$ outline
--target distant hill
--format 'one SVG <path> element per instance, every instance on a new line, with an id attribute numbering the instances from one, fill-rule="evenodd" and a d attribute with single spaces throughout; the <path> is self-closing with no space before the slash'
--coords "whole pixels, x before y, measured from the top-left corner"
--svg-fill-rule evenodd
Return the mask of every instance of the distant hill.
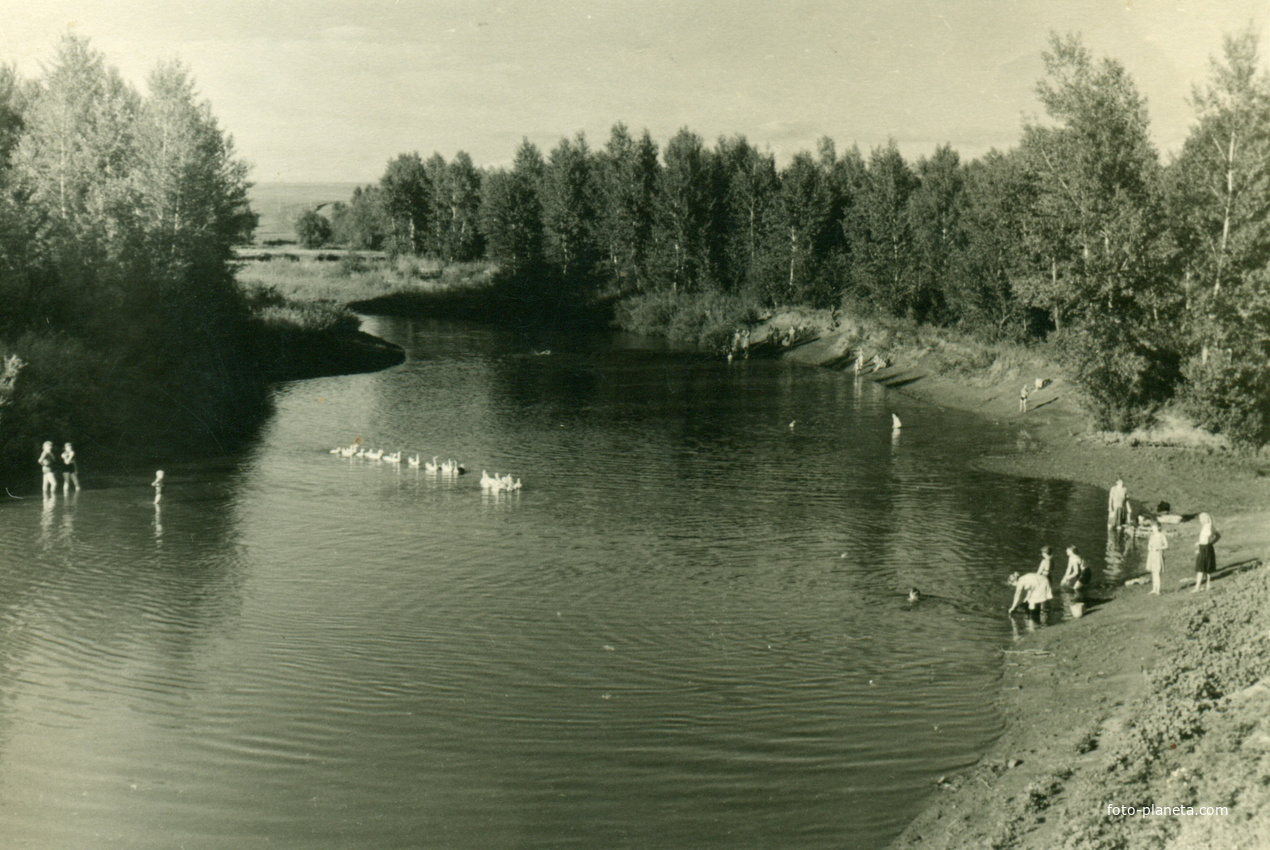
<path id="1" fill-rule="evenodd" d="M 295 241 L 294 221 L 303 211 L 325 203 L 340 202 L 347 203 L 358 183 L 260 183 L 250 188 L 249 195 L 252 208 L 261 217 L 255 235 L 255 244 L 264 244 L 272 240 Z"/>

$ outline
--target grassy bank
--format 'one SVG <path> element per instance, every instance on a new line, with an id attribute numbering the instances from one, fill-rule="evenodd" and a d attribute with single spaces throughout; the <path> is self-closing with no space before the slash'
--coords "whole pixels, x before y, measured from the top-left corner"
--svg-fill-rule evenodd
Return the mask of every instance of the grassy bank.
<path id="1" fill-rule="evenodd" d="M 610 327 L 613 311 L 613 298 L 579 290 L 560 280 L 551 279 L 547 271 L 510 274 L 489 263 L 443 263 L 411 257 L 383 258 L 351 253 L 334 262 L 311 257 L 277 257 L 243 263 L 238 276 L 243 285 L 266 300 L 280 298 L 298 312 L 315 311 L 314 322 L 323 311 L 416 317 L 451 318 L 563 332 Z"/>

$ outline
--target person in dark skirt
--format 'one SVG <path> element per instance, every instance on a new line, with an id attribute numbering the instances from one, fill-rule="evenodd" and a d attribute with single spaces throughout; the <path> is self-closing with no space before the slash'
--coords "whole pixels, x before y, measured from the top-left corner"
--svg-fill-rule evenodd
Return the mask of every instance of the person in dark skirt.
<path id="1" fill-rule="evenodd" d="M 51 441 L 44 441 L 42 451 L 37 461 L 41 468 L 42 474 L 42 495 L 47 499 L 56 496 L 57 482 L 55 467 L 57 463 L 57 458 Z"/>
<path id="2" fill-rule="evenodd" d="M 1196 546 L 1196 580 L 1192 592 L 1198 592 L 1202 587 L 1207 590 L 1211 583 L 1211 574 L 1216 570 L 1216 565 L 1214 545 L 1221 536 L 1216 529 L 1211 516 L 1205 512 L 1199 513 L 1200 531 Z"/>

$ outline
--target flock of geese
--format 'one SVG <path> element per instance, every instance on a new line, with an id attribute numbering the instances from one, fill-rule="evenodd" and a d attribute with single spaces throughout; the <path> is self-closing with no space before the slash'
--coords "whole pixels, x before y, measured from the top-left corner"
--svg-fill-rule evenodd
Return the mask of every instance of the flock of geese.
<path id="1" fill-rule="evenodd" d="M 456 477 L 468 473 L 467 467 L 451 459 L 439 462 L 439 456 L 433 456 L 431 460 L 422 459 L 418 453 L 404 457 L 401 451 L 389 453 L 382 449 L 371 450 L 363 446 L 361 439 L 357 438 L 351 445 L 332 448 L 329 453 L 344 458 L 357 458 L 391 464 L 400 464 L 404 461 L 409 467 L 422 469 L 429 474 L 451 477 Z M 484 492 L 512 492 L 522 490 L 521 480 L 508 474 L 490 476 L 487 471 L 482 470 L 480 485 Z"/>

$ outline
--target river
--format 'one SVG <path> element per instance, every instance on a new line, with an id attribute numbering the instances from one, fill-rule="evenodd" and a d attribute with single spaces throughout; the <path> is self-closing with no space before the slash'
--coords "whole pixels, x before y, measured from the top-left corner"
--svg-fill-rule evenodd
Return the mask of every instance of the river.
<path id="1" fill-rule="evenodd" d="M 7 848 L 240 848 L 875 848 L 895 837 L 945 775 L 974 762 L 1000 729 L 991 699 L 1012 634 L 1005 575 L 1035 564 L 1040 543 L 1102 549 L 1102 494 L 1068 483 L 995 477 L 966 464 L 981 453 L 1015 451 L 1013 430 L 926 405 L 845 374 L 766 360 L 723 364 L 616 335 L 564 342 L 458 323 L 368 319 L 365 329 L 406 347 L 408 362 L 383 372 L 295 382 L 276 389 L 276 413 L 245 452 L 170 467 L 161 502 L 153 503 L 152 469 L 94 479 L 91 455 L 80 458 L 85 491 L 51 501 L 8 499 L 0 513 L 0 837 Z M 329 453 L 358 437 L 367 445 L 463 462 L 470 473 L 455 477 Z M 481 469 L 519 477 L 521 492 L 483 494 Z M 925 597 L 911 607 L 904 596 L 911 585 Z"/>

